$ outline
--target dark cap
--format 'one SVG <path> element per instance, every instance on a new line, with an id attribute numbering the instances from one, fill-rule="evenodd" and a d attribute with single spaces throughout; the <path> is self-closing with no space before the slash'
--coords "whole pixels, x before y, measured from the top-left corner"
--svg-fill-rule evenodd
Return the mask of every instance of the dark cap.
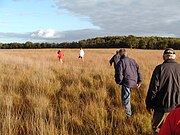
<path id="1" fill-rule="evenodd" d="M 165 50 L 163 54 L 164 55 L 175 55 L 174 49 L 170 48 L 169 48 L 165 49 Z"/>

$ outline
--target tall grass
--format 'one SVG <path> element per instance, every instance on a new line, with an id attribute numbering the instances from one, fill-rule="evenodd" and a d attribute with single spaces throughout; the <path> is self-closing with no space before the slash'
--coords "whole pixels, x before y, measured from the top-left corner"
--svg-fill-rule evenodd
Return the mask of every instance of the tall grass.
<path id="1" fill-rule="evenodd" d="M 155 66 L 163 62 L 162 57 L 163 50 L 128 50 L 129 56 L 134 58 L 139 65 L 144 78 L 142 86 L 139 90 L 133 89 L 131 99 L 132 109 L 134 116 L 130 119 L 126 119 L 124 110 L 121 104 L 120 93 L 120 87 L 114 81 L 114 71 L 113 67 L 110 67 L 108 62 L 116 50 L 114 49 L 92 49 L 85 50 L 85 62 L 78 60 L 78 54 L 79 50 L 73 49 L 67 49 L 63 50 L 65 55 L 63 64 L 60 64 L 57 58 L 56 49 L 46 49 L 40 50 L 0 50 L 0 110 L 0 134 L 5 135 L 146 135 L 151 134 L 151 116 L 146 112 L 144 100 L 152 72 Z M 178 57 L 180 55 L 180 51 L 176 51 Z M 176 58 L 178 62 L 180 62 L 180 58 Z"/>

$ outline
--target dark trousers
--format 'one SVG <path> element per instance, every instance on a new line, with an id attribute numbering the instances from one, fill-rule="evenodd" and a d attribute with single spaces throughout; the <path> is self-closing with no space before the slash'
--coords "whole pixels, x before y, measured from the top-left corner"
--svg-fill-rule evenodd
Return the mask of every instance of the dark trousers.
<path id="1" fill-rule="evenodd" d="M 169 113 L 168 111 L 168 113 L 162 112 L 160 112 L 154 111 L 152 122 L 152 127 L 154 135 L 157 135 L 162 125 L 166 118 Z"/>

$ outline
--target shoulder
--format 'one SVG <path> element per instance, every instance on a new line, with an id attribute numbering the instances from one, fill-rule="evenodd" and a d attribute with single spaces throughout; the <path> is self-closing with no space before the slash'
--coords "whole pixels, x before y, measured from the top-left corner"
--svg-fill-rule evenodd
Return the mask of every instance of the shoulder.
<path id="1" fill-rule="evenodd" d="M 171 114 L 174 118 L 174 115 L 180 115 L 180 104 L 176 106 L 170 113 L 170 116 Z"/>
<path id="2" fill-rule="evenodd" d="M 154 73 L 159 73 L 159 72 L 161 69 L 162 64 L 158 65 L 154 68 Z"/>
<path id="3" fill-rule="evenodd" d="M 163 64 L 160 64 L 156 66 L 154 70 L 160 70 L 160 69 Z"/>
<path id="4" fill-rule="evenodd" d="M 180 108 L 180 104 L 176 106 L 176 108 Z"/>
<path id="5" fill-rule="evenodd" d="M 126 60 L 135 62 L 135 60 L 134 59 L 127 56 L 123 58 Z"/>
<path id="6" fill-rule="evenodd" d="M 180 67 L 180 64 L 178 63 L 175 64 Z"/>
<path id="7" fill-rule="evenodd" d="M 130 59 L 129 57 L 124 57 L 122 56 L 119 61 L 121 63 L 129 63 Z"/>
<path id="8" fill-rule="evenodd" d="M 132 63 L 134 65 L 138 65 L 136 61 L 132 58 L 128 57 L 125 57 L 125 61 L 129 62 L 127 63 Z"/>

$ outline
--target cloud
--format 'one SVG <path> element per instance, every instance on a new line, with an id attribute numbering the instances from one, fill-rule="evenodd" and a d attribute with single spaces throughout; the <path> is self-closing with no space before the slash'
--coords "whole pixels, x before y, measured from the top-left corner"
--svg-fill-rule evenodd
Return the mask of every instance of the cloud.
<path id="1" fill-rule="evenodd" d="M 64 42 L 73 41 L 77 41 L 88 38 L 92 38 L 98 36 L 102 36 L 106 33 L 103 33 L 103 31 L 101 31 L 94 29 L 84 29 L 80 30 L 66 31 L 56 31 L 52 29 L 46 29 L 44 30 L 40 30 L 32 32 L 22 33 L 8 33 L 0 32 L 0 39 L 8 39 L 13 41 L 14 42 L 18 42 L 22 41 L 22 40 L 26 42 L 26 41 L 39 42 Z"/>
<path id="2" fill-rule="evenodd" d="M 34 32 L 30 35 L 33 37 L 39 38 L 43 38 L 48 39 L 49 37 L 49 39 L 53 38 L 57 38 L 62 37 L 53 29 L 47 29 L 43 30 L 43 29 L 36 32 Z"/>
<path id="3" fill-rule="evenodd" d="M 174 0 L 170 2 L 167 0 L 151 0 L 147 1 L 141 0 L 85 0 L 87 1 L 82 0 L 78 0 L 74 1 L 70 0 L 55 0 L 56 4 L 61 10 L 62 8 L 67 10 L 75 15 L 79 16 L 77 17 L 85 16 L 89 17 L 92 24 L 99 27 L 103 30 L 108 34 L 129 35 L 127 34 L 142 35 L 169 35 L 173 34 L 177 36 L 180 36 L 180 31 L 175 30 L 172 34 L 171 27 L 179 27 L 180 13 L 179 7 L 180 7 L 180 0 Z"/>
<path id="4" fill-rule="evenodd" d="M 103 31 L 101 31 L 94 29 L 86 29 L 78 30 L 62 31 L 56 31 L 53 29 L 47 29 L 43 30 L 39 30 L 34 32 L 32 32 L 28 34 L 29 38 L 31 38 L 32 41 L 33 39 L 40 40 L 44 40 L 53 42 L 57 42 L 72 41 L 76 41 L 87 38 L 87 37 L 92 38 L 96 36 L 102 36 L 106 33 L 103 33 Z"/>
<path id="5" fill-rule="evenodd" d="M 56 39 L 61 39 L 63 37 L 62 34 L 59 33 L 52 29 L 48 29 L 44 30 L 39 30 L 34 32 L 18 33 L 13 33 L 7 32 L 9 33 L 1 32 L 0 33 L 0 38 L 2 39 L 6 39 L 14 41 L 12 42 L 17 42 L 22 41 L 22 40 L 26 42 L 27 41 L 41 41 L 43 42 L 48 41 L 52 42 L 58 40 Z"/>

